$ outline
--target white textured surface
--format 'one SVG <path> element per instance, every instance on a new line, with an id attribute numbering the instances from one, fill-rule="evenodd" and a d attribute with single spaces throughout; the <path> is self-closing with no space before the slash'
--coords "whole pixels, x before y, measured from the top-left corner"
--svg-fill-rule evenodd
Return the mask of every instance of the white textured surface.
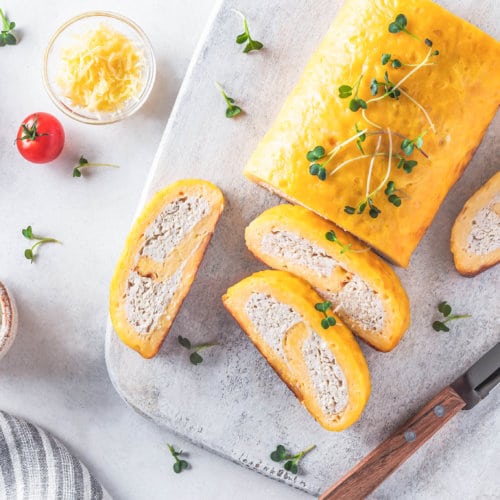
<path id="1" fill-rule="evenodd" d="M 493 172 L 500 156 L 496 136 L 500 128 L 497 116 L 463 178 L 451 191 L 434 222 L 413 257 L 410 269 L 398 271 L 411 299 L 413 325 L 399 346 L 391 353 L 381 354 L 363 345 L 372 375 L 373 391 L 361 421 L 345 432 L 336 434 L 323 430 L 305 411 L 225 311 L 219 299 L 226 289 L 244 276 L 262 268 L 244 247 L 244 226 L 266 208 L 279 202 L 278 198 L 245 180 L 241 174 L 243 165 L 270 124 L 336 12 L 339 2 L 332 0 L 289 0 L 277 3 L 266 0 L 225 0 L 196 56 L 164 136 L 142 199 L 143 203 L 157 189 L 183 176 L 202 176 L 216 183 L 224 191 L 228 202 L 192 288 L 159 355 L 148 362 L 119 343 L 111 331 L 107 338 L 107 359 L 111 377 L 123 397 L 151 419 L 230 459 L 314 493 L 336 480 L 416 410 L 500 339 L 500 322 L 497 314 L 500 268 L 490 269 L 474 279 L 461 278 L 454 269 L 449 248 L 450 226 L 466 200 Z M 374 494 L 374 498 L 473 498 L 496 495 L 500 488 L 494 457 L 500 454 L 498 434 L 500 430 L 499 389 L 469 413 L 460 414 L 408 461 Z M 495 20 L 500 17 L 499 1 L 443 0 L 443 4 L 490 32 L 499 35 Z M 304 460 L 303 475 L 292 477 L 269 460 L 269 452 L 280 442 L 298 449 L 314 443 L 319 447 Z M 230 8 L 237 7 L 247 14 L 254 37 L 266 43 L 266 50 L 246 56 L 233 41 L 241 22 Z M 216 340 L 222 345 L 209 351 L 203 364 L 193 369 L 175 338 L 180 334 L 196 341 Z M 438 333 L 431 328 L 439 301 L 447 300 L 457 312 L 472 312 L 473 319 L 454 322 L 450 334 Z M 219 81 L 247 113 L 234 120 L 225 119 L 223 102 L 212 81 Z"/>
<path id="2" fill-rule="evenodd" d="M 341 368 L 337 365 L 335 357 L 324 340 L 315 332 L 312 331 L 310 335 L 303 344 L 302 351 L 312 384 L 315 390 L 316 398 L 321 408 L 323 413 L 327 418 L 342 411 L 346 406 L 348 399 L 348 389 L 344 373 Z"/>

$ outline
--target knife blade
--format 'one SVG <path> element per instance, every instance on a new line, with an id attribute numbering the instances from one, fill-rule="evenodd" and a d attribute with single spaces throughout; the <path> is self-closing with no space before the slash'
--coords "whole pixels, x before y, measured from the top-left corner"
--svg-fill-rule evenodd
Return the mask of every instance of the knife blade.
<path id="1" fill-rule="evenodd" d="M 431 437 L 443 427 L 446 422 L 463 409 L 470 409 L 487 396 L 492 389 L 500 382 L 500 343 L 498 343 L 465 372 L 452 383 L 441 391 L 402 426 L 368 455 L 355 467 L 324 493 L 320 496 L 320 500 L 351 500 L 365 497 L 372 492 L 391 474 Z"/>

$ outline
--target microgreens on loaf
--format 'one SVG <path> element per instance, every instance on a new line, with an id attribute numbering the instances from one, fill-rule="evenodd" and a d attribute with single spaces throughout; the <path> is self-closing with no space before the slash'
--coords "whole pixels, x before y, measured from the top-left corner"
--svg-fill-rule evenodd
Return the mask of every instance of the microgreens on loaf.
<path id="1" fill-rule="evenodd" d="M 466 314 L 456 315 L 452 315 L 452 308 L 445 300 L 438 305 L 438 311 L 442 314 L 445 319 L 442 321 L 434 321 L 432 326 L 435 331 L 440 331 L 449 332 L 450 328 L 445 324 L 451 321 L 458 319 L 469 318 L 472 316 Z"/>
<path id="2" fill-rule="evenodd" d="M 0 8 L 0 18 L 2 27 L 0 31 L 0 47 L 8 45 L 17 45 L 17 40 L 15 36 L 12 32 L 16 26 L 16 22 L 10 22 L 4 13 Z"/>
<path id="3" fill-rule="evenodd" d="M 218 345 L 217 343 L 206 343 L 193 346 L 188 338 L 179 335 L 178 340 L 179 344 L 185 348 L 191 351 L 192 350 L 189 357 L 190 361 L 193 365 L 197 365 L 203 362 L 203 357 L 198 353 L 204 350 Z"/>
<path id="4" fill-rule="evenodd" d="M 367 104 L 365 100 L 359 98 L 358 94 L 360 85 L 363 75 L 360 75 L 356 82 L 352 86 L 345 84 L 341 85 L 338 89 L 340 98 L 344 99 L 352 96 L 352 98 L 349 102 L 349 108 L 352 112 L 356 112 L 360 109 L 367 109 Z"/>
<path id="5" fill-rule="evenodd" d="M 316 445 L 313 445 L 298 453 L 299 454 L 292 455 L 291 453 L 287 453 L 286 448 L 281 444 L 276 447 L 276 449 L 270 454 L 270 458 L 274 461 L 279 463 L 285 460 L 284 469 L 294 474 L 298 474 L 298 465 L 300 460 L 308 453 L 316 447 Z"/>
<path id="6" fill-rule="evenodd" d="M 173 445 L 169 444 L 167 444 L 168 447 L 171 454 L 174 458 L 175 459 L 175 463 L 173 465 L 173 469 L 175 473 L 179 473 L 183 471 L 184 470 L 188 469 L 189 465 L 189 464 L 186 460 L 180 459 L 179 460 L 179 456 L 183 454 L 182 450 L 176 451 Z"/>
<path id="7" fill-rule="evenodd" d="M 82 155 L 79 160 L 77 165 L 73 168 L 73 177 L 78 177 L 76 178 L 82 177 L 82 170 L 84 169 L 98 167 L 106 167 L 119 168 L 119 166 L 114 164 L 102 163 L 98 163 L 90 162 Z"/>
<path id="8" fill-rule="evenodd" d="M 24 257 L 32 263 L 33 263 L 35 259 L 36 255 L 36 249 L 41 245 L 48 243 L 57 243 L 61 244 L 61 242 L 53 238 L 38 236 L 33 233 L 31 224 L 21 231 L 23 235 L 26 239 L 36 241 L 36 242 L 31 248 L 27 248 L 24 252 Z"/>
<path id="9" fill-rule="evenodd" d="M 332 326 L 336 326 L 336 319 L 332 316 L 328 316 L 328 310 L 331 309 L 332 305 L 330 301 L 326 301 L 315 304 L 315 309 L 318 311 L 323 313 L 324 317 L 321 322 L 322 329 L 327 329 Z"/>

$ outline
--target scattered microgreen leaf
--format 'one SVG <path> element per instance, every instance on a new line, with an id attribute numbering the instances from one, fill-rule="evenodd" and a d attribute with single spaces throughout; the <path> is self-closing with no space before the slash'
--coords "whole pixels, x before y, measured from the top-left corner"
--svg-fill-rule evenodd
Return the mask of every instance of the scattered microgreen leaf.
<path id="1" fill-rule="evenodd" d="M 335 326 L 336 322 L 336 320 L 333 316 L 329 316 L 327 312 L 332 306 L 331 302 L 329 301 L 323 301 L 325 302 L 315 304 L 315 309 L 318 311 L 323 313 L 324 317 L 321 322 L 321 325 L 323 329 L 327 329 L 331 326 Z"/>
<path id="2" fill-rule="evenodd" d="M 100 167 L 106 167 L 119 168 L 119 166 L 114 164 L 100 163 L 91 163 L 82 155 L 79 160 L 77 165 L 73 168 L 73 177 L 78 177 L 76 178 L 82 177 L 82 170 L 87 168 Z"/>
<path id="3" fill-rule="evenodd" d="M 227 104 L 226 115 L 227 118 L 232 118 L 242 113 L 243 110 L 238 106 L 235 104 L 235 100 L 227 95 L 223 88 L 222 87 L 219 83 L 215 82 L 216 85 L 220 91 Z"/>
<path id="4" fill-rule="evenodd" d="M 397 163 L 397 168 L 403 168 L 404 171 L 409 174 L 412 173 L 413 168 L 417 166 L 418 162 L 415 160 L 406 160 L 403 156 L 397 155 L 394 157 L 399 158 L 398 165 Z"/>
<path id="5" fill-rule="evenodd" d="M 0 47 L 8 45 L 17 45 L 17 40 L 15 36 L 12 32 L 16 26 L 16 22 L 9 21 L 7 17 L 0 8 L 0 17 L 2 28 L 0 32 Z"/>
<path id="6" fill-rule="evenodd" d="M 192 345 L 189 339 L 185 337 L 179 335 L 178 340 L 179 344 L 185 348 L 192 351 L 189 357 L 190 361 L 193 365 L 197 365 L 203 362 L 203 357 L 198 353 L 204 350 L 218 345 L 217 343 L 207 343 L 196 345 Z"/>
<path id="7" fill-rule="evenodd" d="M 308 160 L 308 161 L 313 162 L 322 158 L 325 156 L 325 149 L 321 146 L 316 146 L 313 150 L 309 151 L 308 152 L 306 156 Z"/>
<path id="8" fill-rule="evenodd" d="M 470 318 L 471 316 L 467 314 L 455 315 L 451 314 L 453 309 L 451 307 L 445 300 L 438 305 L 438 311 L 442 314 L 445 319 L 441 321 L 437 320 L 433 322 L 432 326 L 435 331 L 449 332 L 450 328 L 445 324 L 451 321 L 458 319 L 466 318 Z"/>
<path id="9" fill-rule="evenodd" d="M 179 456 L 183 454 L 182 450 L 176 451 L 173 445 L 169 444 L 167 444 L 169 450 L 175 461 L 173 465 L 173 469 L 175 473 L 179 473 L 183 471 L 184 470 L 188 469 L 189 465 L 189 464 L 186 460 L 180 459 L 179 460 Z"/>
<path id="10" fill-rule="evenodd" d="M 44 237 L 35 235 L 32 230 L 32 226 L 28 226 L 21 230 L 22 234 L 26 239 L 36 241 L 36 242 L 32 247 L 25 250 L 24 253 L 25 258 L 32 263 L 35 261 L 36 253 L 37 248 L 41 245 L 48 243 L 57 243 L 61 244 L 61 242 L 53 238 Z"/>
<path id="11" fill-rule="evenodd" d="M 255 50 L 259 50 L 264 47 L 262 43 L 256 40 L 252 39 L 249 29 L 247 20 L 245 16 L 239 11 L 234 9 L 232 10 L 242 17 L 244 26 L 244 32 L 236 37 L 236 43 L 239 44 L 247 43 L 243 51 L 244 53 L 248 53 Z"/>
<path id="12" fill-rule="evenodd" d="M 284 469 L 293 474 L 298 474 L 298 465 L 301 459 L 308 453 L 316 447 L 316 445 L 311 446 L 297 454 L 293 455 L 287 453 L 285 447 L 282 445 L 278 445 L 274 451 L 270 455 L 271 459 L 276 462 L 281 462 L 285 460 Z"/>

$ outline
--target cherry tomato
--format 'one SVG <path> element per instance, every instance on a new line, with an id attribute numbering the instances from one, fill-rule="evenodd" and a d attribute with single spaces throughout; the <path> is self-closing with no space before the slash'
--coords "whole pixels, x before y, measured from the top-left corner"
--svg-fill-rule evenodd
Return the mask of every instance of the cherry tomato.
<path id="1" fill-rule="evenodd" d="M 59 156 L 63 149 L 65 140 L 65 135 L 64 130 L 59 120 L 50 114 L 42 112 L 38 112 L 30 115 L 24 119 L 19 128 L 16 141 L 17 147 L 22 156 L 27 160 L 33 163 L 47 163 L 53 161 Z"/>

